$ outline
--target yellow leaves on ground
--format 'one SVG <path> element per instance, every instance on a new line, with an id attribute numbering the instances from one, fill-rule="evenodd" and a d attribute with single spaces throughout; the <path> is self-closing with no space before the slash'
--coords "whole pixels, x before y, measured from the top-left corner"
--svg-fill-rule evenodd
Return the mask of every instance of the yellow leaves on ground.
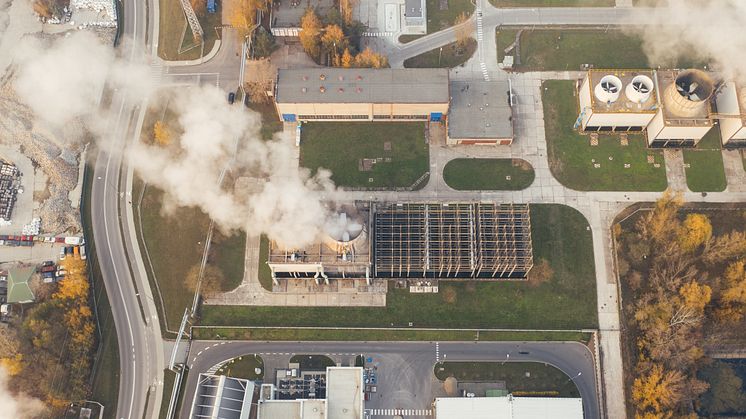
<path id="1" fill-rule="evenodd" d="M 632 392 L 632 397 L 638 410 L 642 411 L 650 409 L 655 413 L 660 413 L 665 409 L 675 405 L 678 401 L 680 397 L 678 393 L 684 380 L 683 375 L 677 371 L 665 371 L 661 365 L 655 364 L 647 374 L 634 380 Z"/>
<path id="2" fill-rule="evenodd" d="M 171 132 L 168 128 L 161 120 L 156 121 L 153 127 L 153 133 L 154 141 L 157 145 L 162 146 L 167 146 L 171 144 L 172 138 Z"/>

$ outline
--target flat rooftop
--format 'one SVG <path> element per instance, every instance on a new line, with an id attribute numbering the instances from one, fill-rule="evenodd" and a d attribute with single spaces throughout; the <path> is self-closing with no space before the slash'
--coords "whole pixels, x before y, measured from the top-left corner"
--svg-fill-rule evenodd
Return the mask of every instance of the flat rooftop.
<path id="1" fill-rule="evenodd" d="M 275 102 L 280 103 L 401 103 L 405 104 L 416 103 L 428 104 L 449 102 L 449 77 L 447 69 L 382 69 L 306 68 L 304 69 L 279 69 L 278 74 Z"/>
<path id="2" fill-rule="evenodd" d="M 423 15 L 423 6 L 426 2 L 423 0 L 405 0 L 405 17 L 412 18 L 421 18 Z"/>
<path id="3" fill-rule="evenodd" d="M 448 137 L 456 139 L 513 139 L 512 109 L 509 103 L 509 84 L 505 81 L 451 81 L 450 85 L 451 99 L 448 118 Z"/>
<path id="4" fill-rule="evenodd" d="M 630 100 L 626 94 L 626 87 L 631 84 L 633 78 L 640 75 L 648 77 L 654 81 L 654 72 L 650 70 L 609 70 L 597 69 L 588 71 L 591 100 L 591 106 L 593 111 L 599 113 L 654 113 L 658 107 L 657 94 L 654 87 L 651 91 L 650 95 L 646 101 L 639 104 Z M 619 98 L 614 102 L 610 104 L 597 99 L 594 93 L 595 88 L 603 77 L 607 75 L 612 75 L 618 77 L 622 82 L 622 87 Z"/>
<path id="5" fill-rule="evenodd" d="M 582 398 L 515 397 L 509 396 L 505 397 L 481 397 L 471 398 L 465 397 L 439 398 L 435 399 L 435 419 L 459 419 L 463 418 L 476 419 L 567 419 L 583 419 Z"/>
<path id="6" fill-rule="evenodd" d="M 327 367 L 327 419 L 363 419 L 363 369 L 359 367 Z"/>
<path id="7" fill-rule="evenodd" d="M 315 9 L 318 15 L 322 17 L 326 15 L 328 11 L 334 7 L 334 0 L 275 0 L 273 3 L 271 17 L 271 27 L 284 28 L 300 28 L 301 17 L 305 14 L 306 9 L 310 7 Z"/>

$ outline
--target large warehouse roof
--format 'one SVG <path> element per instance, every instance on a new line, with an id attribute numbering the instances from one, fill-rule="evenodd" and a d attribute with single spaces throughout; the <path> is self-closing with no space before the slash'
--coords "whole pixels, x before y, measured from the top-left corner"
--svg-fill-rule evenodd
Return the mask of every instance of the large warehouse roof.
<path id="1" fill-rule="evenodd" d="M 449 103 L 449 77 L 447 69 L 369 69 L 319 68 L 306 68 L 304 69 L 279 69 L 278 73 L 276 99 L 276 103 Z"/>
<path id="2" fill-rule="evenodd" d="M 458 419 L 462 418 L 477 419 L 583 419 L 582 398 L 553 398 L 531 397 L 508 397 L 489 397 L 467 398 L 463 397 L 445 398 L 436 398 L 435 403 L 435 419 Z"/>

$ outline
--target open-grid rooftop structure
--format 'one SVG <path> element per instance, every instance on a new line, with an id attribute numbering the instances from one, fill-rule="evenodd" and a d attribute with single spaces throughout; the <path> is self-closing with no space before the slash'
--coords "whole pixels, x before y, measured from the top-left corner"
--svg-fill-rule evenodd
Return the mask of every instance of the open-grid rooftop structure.
<path id="1" fill-rule="evenodd" d="M 243 379 L 207 374 L 200 374 L 197 388 L 190 413 L 190 419 L 249 419 L 255 385 L 253 382 Z"/>
<path id="2" fill-rule="evenodd" d="M 375 210 L 374 221 L 374 262 L 375 276 L 381 278 L 483 279 L 521 279 L 526 277 L 533 264 L 529 206 L 524 204 L 471 203 L 390 203 L 378 205 Z"/>

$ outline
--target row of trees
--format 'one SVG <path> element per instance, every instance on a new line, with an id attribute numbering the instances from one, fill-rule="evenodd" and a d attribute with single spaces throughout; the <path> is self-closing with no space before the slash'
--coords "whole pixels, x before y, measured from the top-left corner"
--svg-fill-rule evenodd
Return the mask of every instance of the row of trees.
<path id="1" fill-rule="evenodd" d="M 56 291 L 49 292 L 54 285 L 46 285 L 37 294 L 37 302 L 27 313 L 26 317 L 18 327 L 14 350 L 3 353 L 4 357 L 0 361 L 11 377 L 10 387 L 44 401 L 53 410 L 63 409 L 72 401 L 85 400 L 89 393 L 88 379 L 90 375 L 95 341 L 95 325 L 92 311 L 89 304 L 89 283 L 84 262 L 78 258 L 68 257 L 63 261 L 62 266 L 67 272 L 65 278 L 59 282 Z"/>
<path id="2" fill-rule="evenodd" d="M 386 57 L 373 51 L 368 46 L 361 51 L 359 45 L 360 38 L 365 27 L 358 22 L 351 21 L 351 13 L 349 19 L 340 15 L 336 9 L 332 9 L 324 22 L 314 9 L 309 8 L 302 18 L 299 38 L 303 48 L 309 56 L 317 62 L 321 62 L 323 56 L 328 56 L 328 64 L 339 67 L 363 67 L 382 68 L 388 66 L 388 61 Z"/>
<path id="3" fill-rule="evenodd" d="M 634 374 L 631 396 L 638 418 L 697 417 L 691 410 L 692 403 L 709 388 L 707 383 L 696 378 L 698 369 L 707 362 L 704 349 L 708 343 L 717 342 L 738 327 L 742 326 L 746 309 L 746 273 L 743 268 L 746 257 L 746 232 L 740 231 L 714 236 L 711 222 L 705 214 L 692 213 L 681 218 L 682 199 L 668 192 L 656 204 L 653 210 L 638 219 L 632 231 L 623 234 L 620 226 L 614 227 L 620 246 L 619 271 L 632 295 L 623 309 L 635 337 Z"/>

